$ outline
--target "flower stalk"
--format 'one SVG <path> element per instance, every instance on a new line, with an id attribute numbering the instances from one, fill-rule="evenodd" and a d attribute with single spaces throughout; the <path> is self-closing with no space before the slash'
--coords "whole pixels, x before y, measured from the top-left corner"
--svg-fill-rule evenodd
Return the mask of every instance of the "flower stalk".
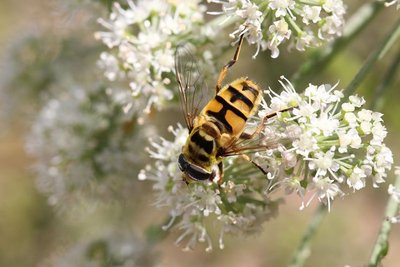
<path id="1" fill-rule="evenodd" d="M 370 108 L 373 109 L 379 109 L 382 107 L 384 99 L 383 100 L 385 91 L 390 88 L 390 86 L 397 76 L 396 75 L 397 72 L 400 66 L 400 49 L 395 56 L 390 66 L 384 76 L 381 83 L 377 86 L 373 96 L 374 101 L 371 103 Z"/>
<path id="2" fill-rule="evenodd" d="M 384 219 L 383 219 L 379 233 L 371 254 L 370 260 L 367 267 L 375 267 L 380 266 L 381 261 L 387 254 L 389 247 L 389 241 L 388 241 L 391 228 L 392 224 L 388 218 L 395 216 L 399 208 L 400 203 L 393 197 L 390 197 L 388 201 L 386 206 Z M 400 188 L 400 175 L 396 175 L 395 188 Z"/>
<path id="3" fill-rule="evenodd" d="M 311 240 L 315 234 L 317 229 L 321 223 L 323 217 L 326 213 L 327 209 L 325 205 L 320 205 L 319 209 L 318 209 L 304 234 L 300 243 L 293 256 L 289 267 L 302 267 L 310 254 L 310 244 Z M 344 91 L 347 97 L 354 92 L 357 87 L 364 79 L 368 71 L 378 59 L 382 57 L 398 37 L 400 26 L 400 19 L 394 28 L 382 44 L 368 59 L 359 72 Z M 387 220 L 384 220 L 370 259 L 369 267 L 374 267 L 378 265 L 383 257 L 387 254 L 388 246 L 388 238 L 391 227 L 391 223 Z M 393 217 L 396 213 L 398 209 L 399 203 L 392 198 L 388 202 L 385 214 L 385 218 Z M 393 76 L 398 66 L 398 60 L 400 52 L 396 57 L 386 76 Z M 400 187 L 400 179 L 397 175 L 396 182 L 396 188 Z M 373 98 L 376 100 L 379 98 Z"/>
<path id="4" fill-rule="evenodd" d="M 398 19 L 395 24 L 395 25 L 392 29 L 379 47 L 371 54 L 369 56 L 366 61 L 348 86 L 344 92 L 345 96 L 349 96 L 354 93 L 354 92 L 360 84 L 377 60 L 381 59 L 392 46 L 397 41 L 400 36 L 400 19 Z"/>
<path id="5" fill-rule="evenodd" d="M 326 205 L 320 204 L 314 215 L 303 236 L 298 246 L 293 255 L 290 263 L 287 267 L 299 267 L 303 266 L 305 262 L 311 254 L 310 249 L 311 241 L 322 222 L 323 219 L 327 213 L 328 209 L 327 209 Z"/>

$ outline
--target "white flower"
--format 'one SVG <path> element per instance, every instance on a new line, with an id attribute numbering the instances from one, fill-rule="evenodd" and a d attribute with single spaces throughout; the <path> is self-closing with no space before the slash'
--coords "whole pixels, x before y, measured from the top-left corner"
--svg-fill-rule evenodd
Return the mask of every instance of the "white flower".
<path id="1" fill-rule="evenodd" d="M 328 207 L 328 210 L 330 210 L 331 204 L 331 200 L 332 200 L 338 195 L 342 196 L 343 194 L 338 185 L 338 184 L 334 183 L 334 180 L 332 180 L 328 178 L 316 179 L 314 178 L 312 183 L 310 187 L 312 191 L 314 188 L 315 192 L 314 194 L 318 199 L 324 203 L 327 203 Z M 313 195 L 311 199 L 314 197 Z"/>
<path id="2" fill-rule="evenodd" d="M 325 0 L 323 5 L 322 6 L 325 11 L 333 13 L 337 15 L 341 15 L 345 13 L 345 8 L 344 10 L 343 4 L 341 0 Z"/>
<path id="3" fill-rule="evenodd" d="M 341 35 L 343 30 L 345 9 L 343 1 L 339 0 L 317 1 L 307 2 L 307 1 L 283 0 L 258 1 L 242 0 L 207 0 L 222 5 L 221 11 L 208 12 L 209 14 L 218 15 L 225 15 L 227 20 L 233 17 L 238 19 L 237 27 L 231 34 L 232 37 L 238 37 L 243 34 L 250 44 L 255 44 L 257 48 L 254 58 L 260 50 L 271 49 L 271 57 L 275 58 L 279 56 L 279 47 L 286 41 L 290 41 L 289 47 L 295 47 L 297 50 L 302 51 L 309 47 L 316 47 Z"/>
<path id="4" fill-rule="evenodd" d="M 353 96 L 349 96 L 349 99 L 352 104 L 357 107 L 360 107 L 365 104 L 365 100 L 363 98 L 356 95 L 351 95 Z"/>
<path id="5" fill-rule="evenodd" d="M 228 181 L 221 185 L 224 189 L 226 194 L 227 199 L 229 203 L 233 203 L 237 201 L 237 197 L 243 194 L 245 192 L 242 192 L 246 189 L 246 185 L 242 184 L 235 184 L 235 183 L 231 181 Z"/>
<path id="6" fill-rule="evenodd" d="M 293 0 L 271 0 L 268 5 L 272 10 L 275 10 L 275 16 L 278 17 L 286 16 L 288 13 L 291 14 L 291 9 L 294 9 L 295 5 L 295 1 Z"/>
<path id="7" fill-rule="evenodd" d="M 329 151 L 325 153 L 316 153 L 316 158 L 309 158 L 310 161 L 309 166 L 310 169 L 313 170 L 317 169 L 316 176 L 317 177 L 326 175 L 328 170 L 331 172 L 335 172 L 339 169 L 339 165 L 338 163 L 334 161 L 333 156 L 334 158 L 334 153 L 333 151 Z"/>
<path id="8" fill-rule="evenodd" d="M 397 4 L 396 7 L 397 11 L 398 10 L 400 9 L 400 0 L 393 0 L 389 2 L 385 1 L 385 5 L 386 7 L 391 6 Z"/>
<path id="9" fill-rule="evenodd" d="M 351 129 L 346 132 L 346 131 L 341 129 L 337 131 L 337 135 L 338 133 L 340 147 L 338 148 L 339 152 L 343 153 L 347 152 L 347 148 L 349 147 L 354 148 L 360 148 L 362 144 L 362 140 L 358 133 L 355 129 Z"/>
<path id="10" fill-rule="evenodd" d="M 317 140 L 313 137 L 311 133 L 307 132 L 303 133 L 302 132 L 300 136 L 293 141 L 293 146 L 296 150 L 296 153 L 304 156 L 307 157 L 311 151 L 315 151 L 318 147 L 317 144 Z"/>
<path id="11" fill-rule="evenodd" d="M 270 98 L 270 107 L 263 101 L 257 117 L 262 120 L 263 116 L 280 110 L 292 107 L 292 109 L 268 120 L 263 133 L 267 143 L 267 138 L 273 134 L 274 145 L 264 151 L 256 153 L 254 158 L 260 166 L 270 173 L 271 190 L 276 191 L 280 186 L 287 192 L 296 191 L 302 199 L 301 207 L 305 207 L 303 199 L 311 194 L 309 202 L 316 196 L 321 201 L 328 204 L 337 196 L 342 195 L 346 185 L 355 191 L 364 188 L 369 180 L 374 187 L 384 182 L 388 171 L 393 163 L 393 155 L 383 142 L 387 132 L 382 120 L 382 115 L 363 108 L 365 100 L 357 96 L 350 96 L 348 102 L 343 101 L 344 94 L 336 89 L 337 85 L 309 85 L 302 94 L 297 93 L 288 80 L 282 78 L 283 90 L 279 95 L 270 89 L 266 92 Z M 300 185 L 303 190 L 298 189 Z"/>
<path id="12" fill-rule="evenodd" d="M 196 205 L 198 210 L 202 211 L 204 216 L 206 217 L 213 213 L 220 216 L 221 212 L 219 205 L 223 203 L 222 202 L 220 197 L 219 194 L 219 190 L 212 190 L 211 191 L 209 187 L 206 188 L 202 187 L 195 187 L 194 190 L 193 194 L 194 198 L 198 199 L 196 203 L 193 205 Z"/>
<path id="13" fill-rule="evenodd" d="M 175 76 L 175 60 L 174 56 L 176 48 L 180 43 L 193 42 L 204 43 L 209 38 L 208 33 L 213 31 L 216 35 L 217 29 L 205 24 L 204 15 L 205 7 L 200 0 L 178 1 L 144 0 L 134 1 L 128 0 L 126 7 L 122 7 L 119 3 L 115 2 L 111 13 L 108 19 L 98 19 L 99 23 L 105 27 L 105 31 L 95 33 L 95 37 L 107 45 L 110 51 L 102 53 L 99 64 L 107 78 L 112 81 L 129 81 L 132 96 L 124 109 L 132 113 L 149 113 L 153 108 L 162 109 L 174 96 L 177 92 L 173 77 Z"/>
<path id="14" fill-rule="evenodd" d="M 119 77 L 123 77 L 125 75 L 121 71 L 118 65 L 118 61 L 117 58 L 110 54 L 106 52 L 102 52 L 100 55 L 100 58 L 98 62 L 98 65 L 100 69 L 104 70 L 104 75 L 108 80 L 113 81 L 117 80 Z"/>
<path id="15" fill-rule="evenodd" d="M 271 58 L 275 58 L 279 56 L 279 51 L 278 47 L 284 40 L 285 39 L 289 39 L 291 34 L 291 29 L 290 31 L 289 26 L 284 19 L 280 19 L 279 21 L 275 21 L 269 28 L 269 32 L 273 38 L 267 43 L 267 47 L 271 50 Z"/>
<path id="16" fill-rule="evenodd" d="M 320 16 L 321 8 L 320 6 L 304 6 L 303 9 L 304 14 L 303 17 L 303 21 L 307 26 L 310 22 L 311 21 L 312 23 L 316 23 L 321 20 Z"/>
<path id="17" fill-rule="evenodd" d="M 316 39 L 312 31 L 306 29 L 304 32 L 298 34 L 298 37 L 296 41 L 295 48 L 300 51 L 305 51 L 306 48 L 316 46 Z"/>
<path id="18" fill-rule="evenodd" d="M 139 173 L 139 180 L 150 180 L 154 182 L 153 187 L 156 194 L 155 205 L 167 211 L 172 219 L 163 229 L 178 229 L 180 233 L 175 242 L 183 244 L 185 249 L 192 249 L 200 242 L 205 242 L 207 252 L 213 248 L 213 238 L 210 227 L 220 232 L 218 244 L 221 250 L 224 246 L 223 237 L 225 233 L 237 234 L 242 233 L 248 234 L 260 230 L 263 222 L 275 216 L 279 202 L 270 200 L 264 193 L 268 186 L 268 182 L 264 179 L 255 179 L 260 171 L 252 165 L 241 162 L 238 164 L 234 162 L 239 159 L 231 159 L 226 161 L 224 184 L 220 185 L 210 181 L 203 183 L 191 183 L 187 185 L 182 179 L 182 174 L 178 168 L 177 162 L 182 146 L 185 142 L 188 135 L 187 130 L 178 125 L 177 129 L 169 128 L 175 137 L 172 142 L 162 138 L 157 142 L 151 141 L 152 149 L 147 150 L 155 161 L 153 166 L 148 166 Z M 241 176 L 242 171 L 247 175 Z"/>
<path id="19" fill-rule="evenodd" d="M 332 133 L 338 129 L 339 125 L 339 120 L 338 120 L 328 116 L 330 115 L 326 113 L 320 113 L 322 114 L 318 117 L 312 117 L 310 121 L 315 127 L 313 130 L 316 134 L 322 133 L 324 136 L 328 136 L 332 135 Z"/>
<path id="20" fill-rule="evenodd" d="M 101 200 L 103 194 L 112 193 L 104 188 L 115 186 L 124 186 L 125 179 L 135 174 L 134 168 L 125 168 L 141 162 L 141 155 L 133 152 L 142 147 L 139 140 L 146 134 L 147 128 L 141 126 L 142 132 L 135 126 L 136 122 L 132 120 L 122 112 L 122 104 L 109 104 L 115 95 L 110 95 L 108 90 L 100 88 L 85 91 L 81 88 L 72 88 L 70 92 L 62 95 L 56 99 L 52 99 L 42 110 L 33 125 L 26 146 L 29 153 L 36 157 L 35 169 L 38 175 L 38 189 L 48 195 L 50 204 L 60 206 L 66 205 L 66 200 L 78 199 L 82 192 Z M 121 177 L 114 185 L 108 184 L 113 176 Z"/>
<path id="21" fill-rule="evenodd" d="M 360 168 L 356 166 L 353 170 L 351 174 L 347 180 L 347 183 L 348 185 L 356 190 L 359 190 L 365 187 L 365 181 L 366 175 L 364 171 Z"/>
<path id="22" fill-rule="evenodd" d="M 263 13 L 258 10 L 258 6 L 256 4 L 252 3 L 249 1 L 242 1 L 242 8 L 237 10 L 236 11 L 235 13 L 242 18 L 248 19 L 248 20 L 252 21 L 259 20 L 259 19 L 262 14 Z"/>
<path id="23" fill-rule="evenodd" d="M 257 48 L 256 52 L 254 56 L 256 56 L 263 44 L 262 40 L 263 36 L 261 27 L 262 19 L 262 12 L 260 12 L 257 5 L 248 0 L 230 0 L 226 2 L 218 0 L 212 0 L 208 1 L 222 4 L 223 12 L 208 12 L 209 14 L 218 15 L 224 14 L 228 17 L 238 16 L 241 20 L 245 21 L 240 25 L 230 35 L 233 39 L 237 34 L 237 36 L 244 35 L 247 39 L 250 44 L 256 44 Z"/>

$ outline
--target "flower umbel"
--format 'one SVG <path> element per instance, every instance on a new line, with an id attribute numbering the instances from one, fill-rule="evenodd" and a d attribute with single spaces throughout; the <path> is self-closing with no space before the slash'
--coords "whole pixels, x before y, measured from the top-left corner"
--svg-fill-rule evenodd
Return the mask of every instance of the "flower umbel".
<path id="1" fill-rule="evenodd" d="M 27 142 L 27 150 L 37 158 L 35 169 L 38 174 L 38 186 L 41 191 L 49 195 L 49 203 L 53 205 L 65 205 L 66 201 L 84 195 L 90 195 L 91 191 L 108 193 L 112 190 L 105 190 L 108 186 L 127 183 L 129 179 L 136 172 L 131 168 L 125 168 L 139 163 L 141 159 L 140 155 L 134 153 L 140 146 L 140 140 L 142 133 L 138 129 L 136 119 L 130 117 L 123 113 L 122 104 L 118 104 L 111 92 L 117 92 L 100 87 L 92 90 L 84 90 L 80 88 L 73 88 L 70 92 L 52 100 L 43 108 L 33 126 Z M 118 177 L 118 183 L 112 182 L 111 177 Z"/>
<path id="2" fill-rule="evenodd" d="M 364 188 L 369 181 L 374 187 L 385 181 L 386 173 L 391 167 L 393 160 L 391 151 L 383 142 L 387 132 L 384 126 L 381 113 L 371 111 L 363 108 L 365 100 L 357 96 L 350 96 L 346 103 L 342 92 L 336 89 L 337 85 L 309 85 L 302 94 L 297 93 L 289 81 L 284 78 L 281 82 L 284 89 L 279 95 L 271 90 L 266 92 L 270 99 L 270 106 L 263 100 L 257 116 L 248 122 L 248 127 L 256 127 L 265 116 L 277 112 L 266 124 L 257 141 L 265 150 L 253 154 L 253 160 L 264 172 L 254 166 L 240 157 L 229 157 L 224 160 L 225 172 L 224 182 L 220 186 L 214 182 L 197 182 L 186 184 L 176 162 L 188 135 L 187 130 L 178 125 L 177 129 L 169 128 L 175 137 L 173 142 L 163 139 L 159 142 L 151 141 L 153 148 L 148 150 L 155 163 L 140 172 L 139 179 L 154 181 L 153 189 L 157 192 L 156 206 L 168 208 L 171 219 L 164 229 L 177 228 L 182 232 L 176 243 L 186 241 L 186 249 L 193 249 L 198 242 L 207 242 L 206 250 L 211 250 L 213 245 L 209 229 L 210 223 L 220 231 L 219 247 L 224 248 L 223 233 L 252 233 L 260 229 L 262 223 L 276 214 L 279 200 L 272 200 L 272 193 L 281 188 L 286 194 L 296 193 L 302 198 L 301 210 L 315 198 L 331 207 L 331 202 L 335 197 L 344 195 L 347 187 L 355 191 Z M 284 109 L 288 111 L 279 112 Z"/>
<path id="3" fill-rule="evenodd" d="M 256 160 L 274 175 L 270 178 L 287 192 L 297 192 L 302 199 L 307 194 L 312 194 L 307 204 L 316 197 L 330 206 L 330 201 L 339 195 L 343 195 L 344 185 L 356 191 L 365 187 L 369 180 L 375 188 L 384 181 L 393 162 L 392 152 L 383 142 L 387 132 L 380 113 L 362 108 L 365 102 L 363 98 L 355 95 L 351 96 L 345 101 L 342 92 L 336 89 L 336 85 L 332 86 L 327 84 L 318 86 L 310 84 L 302 94 L 297 93 L 290 82 L 284 78 L 281 82 L 284 89 L 279 95 L 271 90 L 267 92 L 271 99 L 270 107 L 263 101 L 259 114 L 260 119 L 269 113 L 278 112 L 278 116 L 268 122 L 264 130 L 265 140 L 273 139 L 280 145 L 254 155 Z M 279 110 L 292 107 L 290 112 L 279 113 Z M 271 189 L 277 189 L 274 185 Z"/>
<path id="4" fill-rule="evenodd" d="M 185 243 L 184 249 L 192 249 L 200 242 L 206 242 L 206 251 L 212 250 L 213 246 L 212 236 L 210 233 L 211 229 L 218 229 L 219 233 L 218 243 L 220 248 L 224 248 L 224 233 L 236 234 L 241 233 L 248 234 L 260 231 L 262 223 L 276 215 L 279 201 L 270 199 L 264 193 L 267 188 L 267 180 L 257 178 L 258 170 L 249 164 L 242 164 L 239 159 L 230 159 L 226 161 L 225 176 L 224 183 L 220 186 L 213 182 L 187 184 L 182 180 L 181 173 L 178 167 L 177 162 L 182 146 L 185 142 L 188 135 L 187 130 L 178 125 L 177 129 L 169 128 L 176 138 L 172 142 L 162 139 L 158 142 L 151 141 L 153 149 L 149 149 L 151 157 L 155 159 L 154 165 L 146 167 L 139 175 L 140 180 L 150 180 L 154 182 L 153 188 L 157 195 L 156 206 L 167 209 L 170 217 L 170 222 L 164 226 L 164 230 L 175 228 L 181 233 L 175 242 L 180 243 Z"/>
<path id="5" fill-rule="evenodd" d="M 96 32 L 95 37 L 107 45 L 110 51 L 101 53 L 99 65 L 104 71 L 105 76 L 112 81 L 120 80 L 125 77 L 130 82 L 131 100 L 126 106 L 126 110 L 137 111 L 149 113 L 152 107 L 160 109 L 169 101 L 173 99 L 175 92 L 174 55 L 177 44 L 194 42 L 201 46 L 208 39 L 214 39 L 215 30 L 210 30 L 210 26 L 206 25 L 203 16 L 205 9 L 200 0 L 178 1 L 143 0 L 135 1 L 127 0 L 127 7 L 122 7 L 118 2 L 114 3 L 113 11 L 108 19 L 99 19 L 99 23 L 105 27 L 106 31 Z M 202 57 L 206 62 L 210 57 L 211 51 L 203 51 Z"/>
<path id="6" fill-rule="evenodd" d="M 341 35 L 344 22 L 345 7 L 341 0 L 314 1 L 282 0 L 261 1 L 257 0 L 209 0 L 209 2 L 221 4 L 223 11 L 213 12 L 208 12 L 215 15 L 224 15 L 230 18 L 234 18 L 238 20 L 238 27 L 230 34 L 237 37 L 244 34 L 250 44 L 254 44 L 258 47 L 254 57 L 258 54 L 259 50 L 271 49 L 271 57 L 275 58 L 279 56 L 279 46 L 287 40 L 290 40 L 290 46 L 295 48 L 300 51 L 304 51 L 308 47 L 316 47 Z"/>

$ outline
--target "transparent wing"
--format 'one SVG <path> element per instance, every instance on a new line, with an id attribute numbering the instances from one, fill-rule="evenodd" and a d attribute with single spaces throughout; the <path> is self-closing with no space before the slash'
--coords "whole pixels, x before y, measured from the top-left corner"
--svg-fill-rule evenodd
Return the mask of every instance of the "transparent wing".
<path id="1" fill-rule="evenodd" d="M 175 54 L 175 67 L 176 79 L 179 87 L 181 108 L 184 114 L 185 121 L 190 133 L 193 128 L 193 121 L 199 113 L 204 105 L 206 100 L 209 99 L 209 91 L 205 82 L 202 73 L 199 68 L 199 62 L 194 56 L 194 47 L 188 44 L 184 44 L 177 47 Z"/>
<path id="2" fill-rule="evenodd" d="M 244 143 L 239 139 L 234 143 L 230 146 L 225 149 L 224 150 L 221 154 L 222 157 L 237 156 L 237 155 L 248 154 L 252 154 L 258 152 L 264 151 L 269 148 L 271 148 L 272 144 L 259 142 L 255 139 L 249 140 L 245 143 Z"/>
<path id="3" fill-rule="evenodd" d="M 255 153 L 260 151 L 264 151 L 267 149 L 276 148 L 282 140 L 277 137 L 279 136 L 270 136 L 265 130 L 268 123 L 272 123 L 277 113 L 284 112 L 289 112 L 295 107 L 288 107 L 290 108 L 283 109 L 279 111 L 268 114 L 259 121 L 254 119 L 252 122 L 247 124 L 254 129 L 245 129 L 244 133 L 240 137 L 235 140 L 228 146 L 222 151 L 221 156 L 225 157 L 238 155 L 245 154 L 250 154 Z M 273 129 L 269 129 L 269 131 L 273 131 Z"/>

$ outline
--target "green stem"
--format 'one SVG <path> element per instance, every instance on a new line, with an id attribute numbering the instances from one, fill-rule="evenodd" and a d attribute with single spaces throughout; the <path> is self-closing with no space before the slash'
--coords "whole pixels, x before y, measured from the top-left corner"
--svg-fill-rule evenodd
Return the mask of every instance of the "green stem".
<path id="1" fill-rule="evenodd" d="M 380 263 L 387 254 L 389 248 L 389 244 L 388 240 L 391 227 L 392 223 L 387 219 L 396 215 L 399 208 L 399 203 L 392 197 L 390 197 L 387 203 L 385 214 L 385 218 L 382 223 L 375 245 L 372 251 L 371 257 L 369 262 L 368 267 L 375 267 L 380 266 Z M 395 187 L 400 189 L 400 175 L 396 176 Z"/>
<path id="2" fill-rule="evenodd" d="M 399 70 L 400 64 L 400 49 L 395 56 L 393 61 L 389 68 L 385 74 L 384 77 L 382 81 L 377 87 L 375 91 L 374 96 L 372 99 L 374 99 L 374 100 L 371 104 L 369 109 L 374 110 L 380 110 L 383 105 L 383 97 L 385 92 L 390 86 L 397 76 L 396 75 L 398 68 Z"/>
<path id="3" fill-rule="evenodd" d="M 369 71 L 377 60 L 381 59 L 391 47 L 397 41 L 400 36 L 400 19 L 398 19 L 395 24 L 393 28 L 389 33 L 382 43 L 373 53 L 369 55 L 367 59 L 361 68 L 353 79 L 347 87 L 344 92 L 345 96 L 344 100 L 345 99 L 354 93 L 354 92 L 366 76 Z"/>
<path id="4" fill-rule="evenodd" d="M 299 267 L 303 266 L 310 254 L 310 246 L 311 240 L 314 236 L 318 227 L 319 227 L 324 217 L 328 210 L 326 205 L 320 204 L 311 221 L 307 229 L 302 238 L 300 243 L 292 257 L 289 267 Z"/>
<path id="5" fill-rule="evenodd" d="M 291 80 L 293 84 L 297 84 L 308 79 L 311 76 L 323 70 L 335 56 L 353 40 L 376 16 L 384 7 L 384 2 L 372 1 L 370 3 L 366 3 L 357 10 L 348 21 L 345 28 L 342 36 L 335 41 L 331 47 L 321 49 L 312 54 L 310 60 L 301 66 L 296 73 L 292 76 Z"/>

